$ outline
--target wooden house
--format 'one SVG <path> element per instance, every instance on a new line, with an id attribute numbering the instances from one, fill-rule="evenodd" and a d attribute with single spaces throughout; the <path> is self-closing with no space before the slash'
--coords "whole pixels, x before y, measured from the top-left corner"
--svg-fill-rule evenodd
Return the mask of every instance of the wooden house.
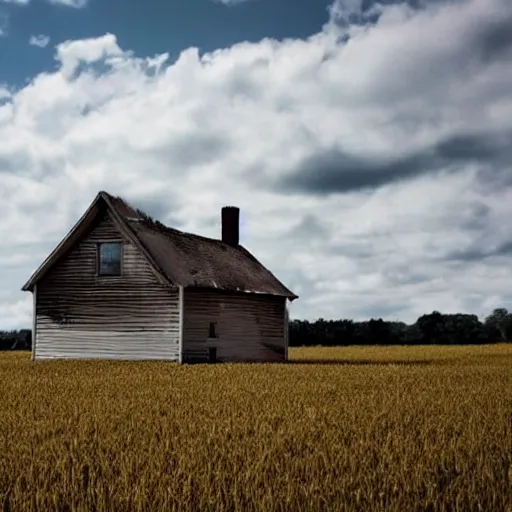
<path id="1" fill-rule="evenodd" d="M 228 206 L 221 209 L 222 235 L 220 240 L 187 233 L 165 226 L 124 201 L 105 192 L 100 192 L 78 222 L 35 272 L 22 289 L 33 293 L 33 331 L 32 356 L 35 360 L 55 358 L 88 358 L 131 360 L 165 360 L 185 362 L 214 360 L 221 361 L 286 361 L 288 352 L 288 332 L 287 301 L 298 298 L 239 243 L 239 208 Z"/>

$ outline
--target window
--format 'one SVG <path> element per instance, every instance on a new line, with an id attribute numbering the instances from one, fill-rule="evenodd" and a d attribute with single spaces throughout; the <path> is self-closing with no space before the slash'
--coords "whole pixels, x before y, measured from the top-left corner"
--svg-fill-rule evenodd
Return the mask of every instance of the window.
<path id="1" fill-rule="evenodd" d="M 217 323 L 215 322 L 210 322 L 209 327 L 209 338 L 217 338 Z"/>
<path id="2" fill-rule="evenodd" d="M 121 276 L 121 243 L 114 243 L 110 242 L 108 243 L 103 243 L 99 244 L 98 271 L 98 275 Z"/>

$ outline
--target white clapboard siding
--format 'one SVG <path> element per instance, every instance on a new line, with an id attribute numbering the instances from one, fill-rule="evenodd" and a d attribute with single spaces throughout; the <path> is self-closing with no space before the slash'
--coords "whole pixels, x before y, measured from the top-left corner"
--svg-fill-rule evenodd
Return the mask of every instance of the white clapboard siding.
<path id="1" fill-rule="evenodd" d="M 185 360 L 206 358 L 208 345 L 217 347 L 217 358 L 221 361 L 286 361 L 285 302 L 285 298 L 265 295 L 242 293 L 231 294 L 185 289 L 185 298 L 183 342 Z M 218 326 L 218 338 L 214 340 L 208 338 L 210 322 L 216 322 Z"/>
<path id="2" fill-rule="evenodd" d="M 179 299 L 178 288 L 172 289 L 161 284 L 148 264 L 135 246 L 123 238 L 107 213 L 80 242 L 38 283 L 36 302 L 36 335 L 35 359 L 60 358 L 93 358 L 129 360 L 179 360 Z M 123 276 L 96 276 L 97 241 L 123 240 Z"/>

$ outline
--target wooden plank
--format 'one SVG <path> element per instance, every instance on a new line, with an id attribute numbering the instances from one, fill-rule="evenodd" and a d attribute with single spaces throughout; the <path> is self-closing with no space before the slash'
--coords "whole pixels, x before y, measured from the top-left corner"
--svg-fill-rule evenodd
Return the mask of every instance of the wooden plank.
<path id="1" fill-rule="evenodd" d="M 288 357 L 289 337 L 289 313 L 287 305 L 285 301 L 284 314 L 284 323 L 285 345 L 285 361 L 288 361 Z"/>
<path id="2" fill-rule="evenodd" d="M 184 290 L 183 286 L 179 286 L 179 364 L 183 363 L 183 331 L 184 309 Z"/>
<path id="3" fill-rule="evenodd" d="M 94 223 L 89 233 L 59 261 L 38 284 L 35 313 L 37 325 L 37 359 L 58 357 L 71 358 L 155 359 L 178 360 L 179 356 L 180 310 L 178 289 L 162 284 L 145 258 L 132 243 L 123 237 L 107 211 L 103 217 Z M 96 270 L 96 243 L 100 240 L 123 240 L 123 276 L 98 276 Z"/>
<path id="4" fill-rule="evenodd" d="M 285 298 L 258 294 L 238 293 L 220 293 L 190 289 L 185 289 L 184 358 L 202 359 L 206 360 L 207 346 L 217 346 L 217 358 L 222 361 L 284 361 L 286 357 L 286 345 L 284 323 Z M 208 340 L 209 322 L 217 322 L 219 338 Z"/>
<path id="5" fill-rule="evenodd" d="M 32 332 L 31 337 L 32 335 L 31 348 L 31 358 L 33 362 L 36 357 L 36 343 L 37 321 L 37 285 L 34 285 L 32 294 L 33 296 L 33 309 L 32 316 L 33 314 L 32 323 Z"/>

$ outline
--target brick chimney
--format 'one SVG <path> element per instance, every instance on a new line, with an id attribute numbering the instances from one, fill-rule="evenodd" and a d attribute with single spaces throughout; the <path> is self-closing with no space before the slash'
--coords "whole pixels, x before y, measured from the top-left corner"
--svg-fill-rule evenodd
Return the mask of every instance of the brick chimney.
<path id="1" fill-rule="evenodd" d="M 221 211 L 222 233 L 222 241 L 234 247 L 238 247 L 239 243 L 239 215 L 240 211 L 238 207 L 232 206 L 224 206 Z"/>

